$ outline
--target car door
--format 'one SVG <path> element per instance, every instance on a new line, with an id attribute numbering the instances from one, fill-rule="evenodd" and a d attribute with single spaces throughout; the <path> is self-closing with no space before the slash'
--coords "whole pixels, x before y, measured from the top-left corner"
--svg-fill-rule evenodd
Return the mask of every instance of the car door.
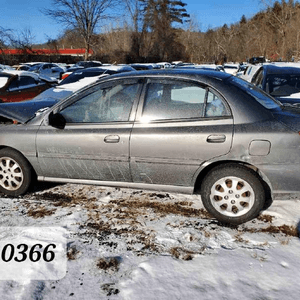
<path id="1" fill-rule="evenodd" d="M 47 124 L 41 127 L 37 135 L 37 148 L 38 158 L 42 173 L 44 177 L 87 180 L 124 182 L 131 181 L 131 177 L 129 165 L 129 140 L 133 124 L 133 119 L 135 112 L 134 106 L 141 87 L 137 80 L 120 80 L 113 82 L 95 86 L 85 91 L 82 96 L 75 97 L 75 101 L 63 105 L 58 111 L 59 116 L 63 116 L 66 121 L 66 126 L 62 129 L 55 128 Z"/>
<path id="2" fill-rule="evenodd" d="M 147 84 L 144 93 L 144 101 L 138 108 L 137 120 L 133 127 L 130 146 L 131 166 L 134 182 L 140 183 L 159 184 L 181 186 L 191 186 L 195 174 L 199 167 L 207 161 L 214 158 L 228 153 L 231 147 L 233 131 L 233 120 L 229 109 L 225 101 L 218 92 L 206 86 L 191 81 L 177 80 L 158 80 L 150 79 Z"/>

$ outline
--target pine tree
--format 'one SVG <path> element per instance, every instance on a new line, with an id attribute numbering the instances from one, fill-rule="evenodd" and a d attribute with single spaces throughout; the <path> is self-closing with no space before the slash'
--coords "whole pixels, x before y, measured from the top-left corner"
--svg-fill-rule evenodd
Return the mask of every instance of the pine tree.
<path id="1" fill-rule="evenodd" d="M 151 40 L 152 40 L 150 52 L 150 56 L 155 57 L 160 60 L 170 60 L 177 55 L 176 50 L 182 49 L 181 45 L 176 42 L 176 30 L 173 26 L 174 23 L 178 23 L 182 24 L 184 22 L 190 17 L 185 8 L 186 4 L 181 1 L 171 0 L 140 0 L 143 5 L 143 13 L 144 18 L 142 33 L 151 32 Z"/>

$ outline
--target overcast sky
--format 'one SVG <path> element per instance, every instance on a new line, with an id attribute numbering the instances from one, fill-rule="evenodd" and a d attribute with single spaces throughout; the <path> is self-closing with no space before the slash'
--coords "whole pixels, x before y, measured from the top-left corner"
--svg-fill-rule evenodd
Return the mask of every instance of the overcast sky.
<path id="1" fill-rule="evenodd" d="M 63 28 L 53 20 L 43 15 L 39 10 L 43 8 L 51 8 L 51 0 L 0 0 L 0 26 L 6 29 L 12 29 L 18 32 L 20 32 L 25 29 L 29 29 L 33 34 L 35 43 L 42 43 L 47 41 L 47 37 L 56 38 L 63 32 Z M 189 14 L 194 16 L 198 22 L 199 28 L 202 31 L 224 25 L 225 23 L 229 25 L 239 21 L 244 14 L 247 18 L 249 18 L 264 8 L 260 0 L 246 0 L 242 1 L 238 0 L 211 0 L 207 1 L 193 0 L 182 1 L 187 4 L 186 8 Z"/>

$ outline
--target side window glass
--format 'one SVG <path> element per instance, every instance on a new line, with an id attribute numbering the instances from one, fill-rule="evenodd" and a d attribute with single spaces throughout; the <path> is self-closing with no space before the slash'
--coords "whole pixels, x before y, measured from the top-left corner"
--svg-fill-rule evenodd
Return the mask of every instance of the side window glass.
<path id="1" fill-rule="evenodd" d="M 60 112 L 64 117 L 68 123 L 101 123 L 119 121 L 128 121 L 130 114 L 133 102 L 138 92 L 139 84 L 122 84 L 114 86 L 100 89 L 95 91 L 65 108 Z"/>
<path id="2" fill-rule="evenodd" d="M 211 91 L 209 91 L 207 95 L 207 103 L 205 111 L 205 117 L 215 117 L 228 116 L 230 115 L 222 99 L 217 95 Z"/>
<path id="3" fill-rule="evenodd" d="M 263 74 L 263 70 L 261 70 L 256 76 L 255 80 L 254 78 L 254 83 L 257 87 L 262 88 Z"/>
<path id="4" fill-rule="evenodd" d="M 19 82 L 18 78 L 15 78 L 9 85 L 8 90 L 14 90 L 19 89 Z"/>
<path id="5" fill-rule="evenodd" d="M 34 78 L 27 76 L 21 76 L 19 82 L 19 87 L 22 88 L 34 86 L 36 85 L 36 83 L 34 79 Z"/>
<path id="6" fill-rule="evenodd" d="M 203 117 L 206 90 L 199 86 L 190 83 L 180 82 L 173 83 L 152 83 L 148 84 L 148 87 L 142 115 L 142 120 L 156 120 L 190 118 L 196 118 Z"/>

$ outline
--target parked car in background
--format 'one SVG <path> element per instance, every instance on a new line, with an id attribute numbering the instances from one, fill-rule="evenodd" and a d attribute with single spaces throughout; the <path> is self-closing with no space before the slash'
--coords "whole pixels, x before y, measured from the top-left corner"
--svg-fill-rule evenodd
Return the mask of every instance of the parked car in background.
<path id="1" fill-rule="evenodd" d="M 247 65 L 244 71 L 240 73 L 238 72 L 236 76 L 241 78 L 249 82 L 251 82 L 251 81 L 253 77 L 261 66 L 262 66 L 262 64 L 258 64 L 254 65 L 251 64 Z"/>
<path id="2" fill-rule="evenodd" d="M 8 71 L 12 70 L 16 70 L 14 68 L 8 65 L 6 65 L 0 64 L 0 72 L 3 71 L 10 70 Z"/>
<path id="3" fill-rule="evenodd" d="M 235 75 L 238 77 L 242 76 L 246 71 L 248 67 L 248 64 L 240 64 L 238 70 Z"/>
<path id="4" fill-rule="evenodd" d="M 66 72 L 63 73 L 61 77 L 61 79 L 64 79 L 70 75 L 71 73 L 80 69 L 95 67 L 99 67 L 103 65 L 101 62 L 97 61 L 81 61 L 67 68 Z"/>
<path id="5" fill-rule="evenodd" d="M 27 100 L 33 98 L 45 90 L 57 84 L 59 82 L 55 79 L 53 79 L 39 76 L 39 75 L 31 72 L 23 71 L 15 71 L 10 71 L 0 72 L 0 102 L 17 102 Z"/>
<path id="6" fill-rule="evenodd" d="M 48 89 L 33 99 L 38 100 L 50 99 L 58 101 L 69 96 L 80 89 L 95 82 L 101 78 L 101 77 L 119 73 L 135 71 L 134 69 L 129 66 L 109 65 L 111 66 L 107 66 L 88 68 L 80 69 L 75 71 L 62 81 L 56 86 L 52 88 Z"/>
<path id="7" fill-rule="evenodd" d="M 172 67 L 171 63 L 167 62 L 159 62 L 155 64 L 161 68 L 161 69 L 165 69 L 172 68 Z"/>
<path id="8" fill-rule="evenodd" d="M 224 71 L 227 73 L 234 75 L 236 75 L 237 71 L 238 73 L 239 68 L 239 64 L 231 63 L 225 63 L 224 65 L 223 63 Z"/>
<path id="9" fill-rule="evenodd" d="M 77 62 L 73 67 L 78 67 L 87 68 L 94 67 L 98 67 L 102 66 L 102 62 L 98 61 L 79 61 L 81 62 Z"/>
<path id="10" fill-rule="evenodd" d="M 39 74 L 45 76 L 58 79 L 61 79 L 62 74 L 66 72 L 66 68 L 58 64 L 52 63 L 42 63 L 34 65 L 27 70 L 30 72 L 34 72 Z"/>
<path id="11" fill-rule="evenodd" d="M 81 183 L 185 193 L 200 194 L 204 205 L 210 213 L 222 223 L 239 224 L 256 217 L 275 192 L 300 192 L 300 165 L 299 148 L 300 110 L 293 108 L 283 108 L 281 104 L 260 89 L 234 76 L 221 72 L 191 69 L 171 70 L 140 71 L 107 76 L 38 113 L 23 124 L 2 126 L 0 136 L 0 191 L 12 196 L 25 194 L 35 178 L 42 181 Z"/>
<path id="12" fill-rule="evenodd" d="M 131 72 L 136 70 L 132 67 L 128 65 L 108 65 L 106 66 L 94 67 L 82 69 L 77 70 L 73 72 L 68 77 L 61 81 L 59 85 L 63 85 L 73 83 L 78 81 L 84 78 L 95 77 L 97 77 L 103 74 L 113 75 L 114 74 L 125 72 Z"/>
<path id="13" fill-rule="evenodd" d="M 180 65 L 175 67 L 175 68 L 182 69 L 195 69 L 210 70 L 210 71 L 214 70 L 218 71 L 225 72 L 223 66 L 214 64 L 183 64 L 185 65 Z"/>
<path id="14" fill-rule="evenodd" d="M 70 96 L 79 90 L 97 81 L 102 77 L 123 72 L 136 71 L 129 66 L 122 66 L 110 65 L 112 66 L 107 66 L 83 69 L 73 72 L 69 77 L 62 81 L 56 86 L 48 89 L 38 95 L 30 101 L 23 101 L 20 103 L 0 103 L 0 123 L 13 123 L 24 122 L 34 115 L 37 110 L 51 107 L 61 100 Z"/>
<path id="15" fill-rule="evenodd" d="M 300 64 L 286 63 L 267 63 L 260 66 L 250 82 L 262 89 L 283 103 L 297 104 L 300 105 Z"/>
<path id="16" fill-rule="evenodd" d="M 145 70 L 160 69 L 161 67 L 161 66 L 154 63 L 134 63 L 129 65 L 136 70 Z"/>
<path id="17" fill-rule="evenodd" d="M 263 56 L 259 56 L 257 57 L 253 57 L 248 60 L 249 64 L 259 64 L 266 63 L 267 61 L 265 57 Z"/>

